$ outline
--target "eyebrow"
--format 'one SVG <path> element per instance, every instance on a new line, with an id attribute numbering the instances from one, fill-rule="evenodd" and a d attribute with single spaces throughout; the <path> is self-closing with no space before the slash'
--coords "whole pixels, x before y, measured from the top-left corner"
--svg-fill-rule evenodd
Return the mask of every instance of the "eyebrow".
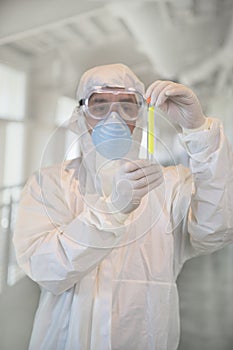
<path id="1" fill-rule="evenodd" d="M 106 103 L 111 102 L 113 101 L 108 101 L 110 100 L 106 97 L 102 96 L 95 96 L 90 99 L 91 104 L 92 103 Z M 114 102 L 124 102 L 133 103 L 137 103 L 136 99 L 134 98 L 136 97 L 130 96 L 120 96 L 119 100 Z"/>
<path id="2" fill-rule="evenodd" d="M 100 97 L 95 97 L 89 101 L 91 102 L 100 103 L 106 102 L 110 101 L 106 98 Z"/>
<path id="3" fill-rule="evenodd" d="M 127 97 L 120 99 L 120 102 L 131 102 L 136 103 L 136 102 L 135 98 L 131 97 Z"/>

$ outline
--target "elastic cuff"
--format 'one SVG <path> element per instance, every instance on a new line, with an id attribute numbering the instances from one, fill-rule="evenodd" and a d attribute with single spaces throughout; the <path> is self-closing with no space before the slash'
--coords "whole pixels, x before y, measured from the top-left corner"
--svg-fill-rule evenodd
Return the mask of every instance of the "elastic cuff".
<path id="1" fill-rule="evenodd" d="M 182 127 L 182 130 L 183 134 L 189 134 L 204 130 L 210 130 L 211 123 L 211 119 L 210 118 L 206 118 L 205 123 L 203 124 L 198 128 L 193 129 L 187 128 Z"/>
<path id="2" fill-rule="evenodd" d="M 127 214 L 122 213 L 114 207 L 111 201 L 110 197 L 109 196 L 106 200 L 106 203 L 112 214 L 118 222 L 122 224 L 126 221 L 130 214 L 131 213 Z"/>
<path id="3" fill-rule="evenodd" d="M 179 134 L 180 140 L 184 148 L 191 158 L 193 160 L 200 162 L 206 162 L 213 154 L 218 148 L 220 143 L 221 135 L 221 124 L 219 120 L 214 118 L 208 118 L 208 124 L 202 126 L 202 130 L 194 132 L 189 132 L 188 134 L 182 133 L 184 134 Z"/>

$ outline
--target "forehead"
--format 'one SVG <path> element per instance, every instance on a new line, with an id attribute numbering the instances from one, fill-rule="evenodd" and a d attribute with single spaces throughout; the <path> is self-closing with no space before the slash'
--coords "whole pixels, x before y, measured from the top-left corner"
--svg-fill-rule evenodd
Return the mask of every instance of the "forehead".
<path id="1" fill-rule="evenodd" d="M 93 100 L 94 99 L 105 99 L 110 100 L 112 101 L 125 99 L 130 100 L 134 100 L 136 99 L 135 92 L 131 91 L 128 91 L 123 88 L 116 87 L 114 88 L 106 88 L 92 91 L 89 96 L 89 99 Z"/>
<path id="2" fill-rule="evenodd" d="M 136 98 L 135 94 L 128 93 L 126 92 L 115 94 L 114 94 L 110 92 L 105 92 L 97 93 L 99 92 L 94 92 L 89 96 L 89 100 L 98 99 L 118 100 L 126 99 L 135 100 Z"/>

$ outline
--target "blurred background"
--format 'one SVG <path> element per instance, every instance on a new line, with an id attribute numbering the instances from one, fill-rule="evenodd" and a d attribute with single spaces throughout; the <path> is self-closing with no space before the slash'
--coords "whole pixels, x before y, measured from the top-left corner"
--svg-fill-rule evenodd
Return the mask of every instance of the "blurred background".
<path id="1" fill-rule="evenodd" d="M 66 129 L 66 122 L 76 104 L 75 91 L 80 77 L 85 70 L 97 65 L 120 62 L 128 65 L 147 86 L 157 79 L 173 80 L 187 85 L 193 89 L 200 99 L 206 115 L 220 118 L 230 141 L 233 145 L 233 0 L 165 0 L 135 1 L 27 0 L 0 0 L 0 165 L 0 252 L 0 350 L 27 350 L 34 315 L 38 301 L 39 291 L 37 285 L 26 277 L 17 265 L 11 241 L 18 202 L 22 187 L 29 175 L 40 167 L 78 156 L 78 146 L 74 134 Z M 181 337 L 179 350 L 233 350 L 233 247 L 229 246 L 213 254 L 193 259 L 186 263 L 178 281 L 180 295 Z M 163 120 L 157 119 L 157 135 L 165 145 L 158 143 L 157 151 L 160 160 L 165 165 L 182 162 L 187 166 L 187 158 L 180 146 L 175 130 Z M 171 158 L 168 150 L 172 150 Z"/>

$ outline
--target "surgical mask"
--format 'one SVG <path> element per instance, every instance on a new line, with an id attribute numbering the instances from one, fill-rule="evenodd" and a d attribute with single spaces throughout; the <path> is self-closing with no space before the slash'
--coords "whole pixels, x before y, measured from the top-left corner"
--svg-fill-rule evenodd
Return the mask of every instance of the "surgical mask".
<path id="1" fill-rule="evenodd" d="M 132 141 L 131 131 L 126 123 L 117 112 L 111 112 L 108 117 L 102 120 L 93 128 L 92 133 L 92 141 L 96 148 L 97 152 L 101 154 L 105 158 L 112 160 L 123 158 L 129 151 L 131 147 Z"/>

